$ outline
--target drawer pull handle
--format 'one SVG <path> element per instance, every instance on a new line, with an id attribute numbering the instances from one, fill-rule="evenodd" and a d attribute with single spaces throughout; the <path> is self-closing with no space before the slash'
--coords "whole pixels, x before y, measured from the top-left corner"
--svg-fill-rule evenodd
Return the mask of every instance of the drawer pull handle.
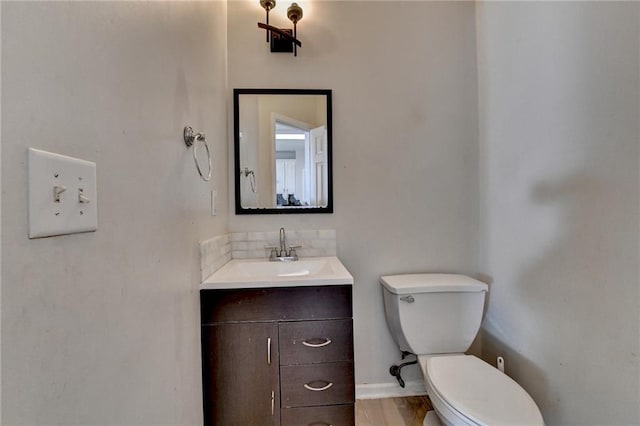
<path id="1" fill-rule="evenodd" d="M 273 391 L 271 391 L 271 415 L 273 416 L 275 412 L 275 392 Z"/>
<path id="2" fill-rule="evenodd" d="M 326 386 L 318 388 L 311 386 L 308 384 L 304 384 L 304 388 L 308 389 L 306 390 L 314 391 L 318 392 L 327 390 L 333 386 L 333 384 L 332 382 L 328 382 L 328 383 Z"/>
<path id="3" fill-rule="evenodd" d="M 271 365 L 271 338 L 267 338 L 267 361 L 268 365 Z"/>
<path id="4" fill-rule="evenodd" d="M 311 348 L 318 348 L 326 346 L 332 343 L 332 340 L 329 338 L 324 338 L 324 341 L 320 343 L 311 343 L 311 341 L 305 340 L 301 341 L 303 345 Z M 319 339 L 310 339 L 313 340 L 321 340 Z"/>

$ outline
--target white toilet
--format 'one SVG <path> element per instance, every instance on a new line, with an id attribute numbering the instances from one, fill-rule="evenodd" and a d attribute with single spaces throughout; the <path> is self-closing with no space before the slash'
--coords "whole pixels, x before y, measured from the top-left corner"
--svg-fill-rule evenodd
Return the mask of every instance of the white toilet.
<path id="1" fill-rule="evenodd" d="M 427 391 L 440 421 L 447 426 L 472 425 L 496 426 L 545 425 L 542 416 L 534 401 L 523 388 L 505 374 L 478 358 L 464 353 L 471 345 L 480 327 L 487 285 L 464 275 L 446 274 L 407 274 L 380 277 L 383 288 L 385 312 L 389 328 L 400 350 L 416 354 L 423 374 Z M 431 413 L 425 418 L 424 425 L 438 424 Z"/>

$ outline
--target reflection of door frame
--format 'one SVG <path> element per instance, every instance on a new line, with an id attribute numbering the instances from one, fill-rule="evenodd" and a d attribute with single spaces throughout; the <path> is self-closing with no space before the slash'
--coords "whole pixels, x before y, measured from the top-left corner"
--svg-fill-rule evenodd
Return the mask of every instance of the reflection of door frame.
<path id="1" fill-rule="evenodd" d="M 272 178 L 271 186 L 272 200 L 274 206 L 277 206 L 276 179 L 276 140 L 275 136 L 276 122 L 280 122 L 293 127 L 301 129 L 308 133 L 314 126 L 310 124 L 290 117 L 276 112 L 271 112 L 270 143 L 270 154 L 271 152 L 270 170 Z M 305 142 L 305 143 L 309 144 L 309 136 Z"/>
<path id="2" fill-rule="evenodd" d="M 323 125 L 310 130 L 308 139 L 309 151 L 308 159 L 309 164 L 310 190 L 310 201 L 312 205 L 321 206 L 326 206 L 328 202 L 328 172 L 327 161 L 328 157 L 327 148 L 327 127 Z"/>

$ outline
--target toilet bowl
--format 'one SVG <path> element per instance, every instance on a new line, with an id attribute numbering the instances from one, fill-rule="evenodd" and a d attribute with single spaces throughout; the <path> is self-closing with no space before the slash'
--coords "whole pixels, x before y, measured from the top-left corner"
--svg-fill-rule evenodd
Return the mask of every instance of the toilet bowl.
<path id="1" fill-rule="evenodd" d="M 543 419 L 536 404 L 526 391 L 508 376 L 475 356 L 467 355 L 433 356 L 420 355 L 418 359 L 425 381 L 425 386 L 432 402 L 443 424 L 448 426 L 469 425 L 503 426 L 532 425 L 544 425 Z"/>
<path id="2" fill-rule="evenodd" d="M 485 296 L 488 286 L 484 283 L 462 275 L 448 274 L 406 274 L 380 277 L 383 288 L 385 311 L 388 325 L 394 339 L 401 351 L 416 354 L 424 378 L 425 386 L 440 422 L 447 426 L 475 425 L 480 426 L 538 426 L 545 425 L 542 416 L 534 401 L 524 389 L 508 376 L 475 356 L 465 354 L 477 334 L 481 322 Z M 433 426 L 433 414 L 428 414 L 424 422 L 425 426 Z"/>

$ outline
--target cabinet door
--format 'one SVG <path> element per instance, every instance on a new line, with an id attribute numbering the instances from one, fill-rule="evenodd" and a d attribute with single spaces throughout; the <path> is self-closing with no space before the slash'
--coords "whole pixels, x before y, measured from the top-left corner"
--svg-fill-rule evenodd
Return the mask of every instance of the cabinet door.
<path id="1" fill-rule="evenodd" d="M 278 354 L 278 332 L 276 323 L 230 323 L 202 327 L 203 363 L 204 421 L 206 425 L 280 425 L 280 404 Z"/>

